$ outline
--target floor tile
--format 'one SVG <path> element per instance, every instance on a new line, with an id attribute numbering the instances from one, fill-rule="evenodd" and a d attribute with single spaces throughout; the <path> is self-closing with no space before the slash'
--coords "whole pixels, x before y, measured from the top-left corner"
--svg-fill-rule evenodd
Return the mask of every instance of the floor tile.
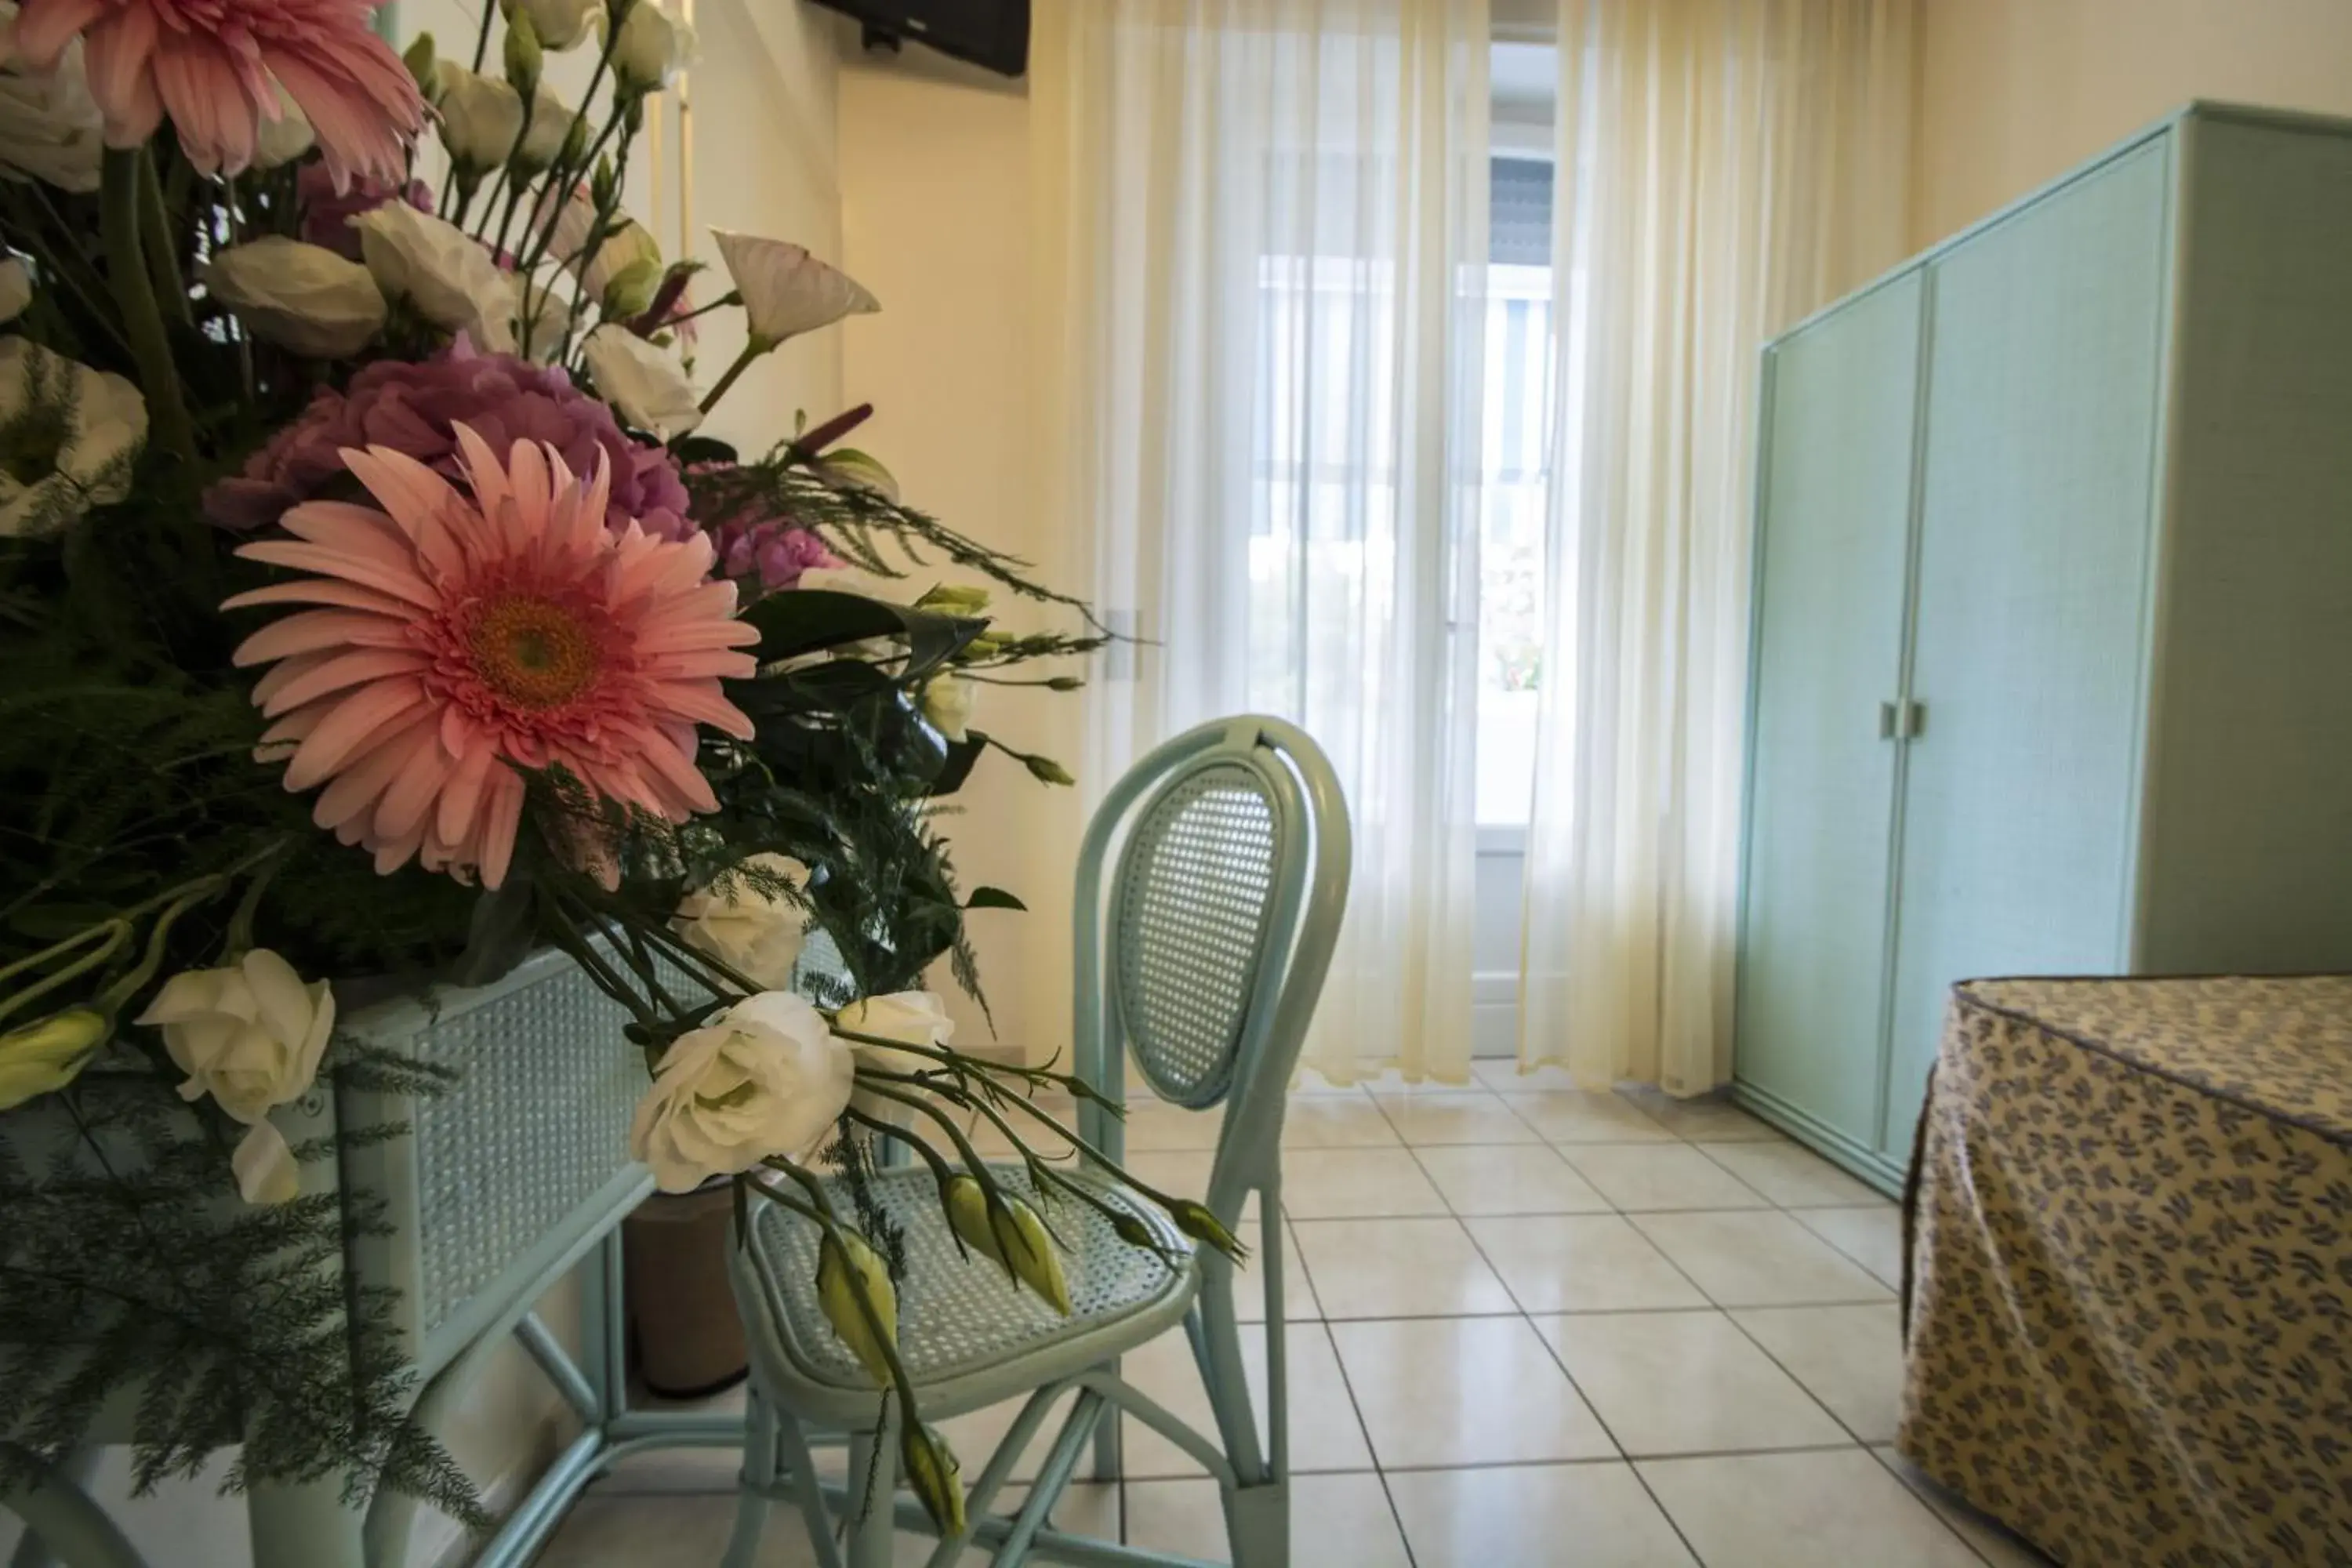
<path id="1" fill-rule="evenodd" d="M 1457 1219 L 1446 1218 L 1385 1218 L 1381 1219 L 1298 1221 L 1292 1227 L 1325 1315 L 1331 1320 L 1514 1313 L 1519 1309 Z"/>
<path id="2" fill-rule="evenodd" d="M 1471 1145 L 1492 1146 L 1542 1143 L 1540 1134 L 1512 1112 L 1499 1096 L 1486 1092 L 1414 1090 L 1383 1093 L 1373 1098 L 1407 1146 L 1421 1147 Z"/>
<path id="3" fill-rule="evenodd" d="M 1399 1147 L 1373 1149 L 1305 1149 L 1286 1152 L 1283 1158 L 1283 1204 L 1291 1219 L 1444 1215 L 1445 1204 L 1411 1152 Z"/>
<path id="4" fill-rule="evenodd" d="M 1719 1143 L 1707 1145 L 1707 1155 L 1776 1204 L 1788 1208 L 1864 1205 L 1884 1198 L 1873 1189 L 1808 1150 L 1789 1142 L 1768 1144 Z"/>
<path id="5" fill-rule="evenodd" d="M 1864 1449 L 1853 1447 L 1826 1451 L 1651 1460 L 1635 1467 L 1706 1568 L 1822 1568 L 1830 1564 L 1875 1568 L 1982 1568 L 1970 1548 Z"/>
<path id="6" fill-rule="evenodd" d="M 1291 1323 L 1286 1337 L 1292 1464 L 1295 1472 L 1370 1470 L 1374 1465 L 1329 1336 L 1322 1323 Z M 1177 1329 L 1126 1356 L 1122 1374 L 1137 1388 L 1214 1441 L 1216 1430 L 1213 1411 L 1181 1329 Z M 1124 1473 L 1130 1479 L 1195 1476 L 1204 1472 L 1190 1455 L 1130 1416 L 1124 1418 Z M 1241 1348 L 1263 1437 L 1265 1426 L 1264 1332 L 1255 1327 L 1240 1334 Z"/>
<path id="7" fill-rule="evenodd" d="M 1537 1143 L 1492 1147 L 1437 1147 L 1416 1150 L 1416 1158 L 1453 1211 L 1463 1215 L 1608 1212 L 1610 1205 L 1549 1144 Z"/>
<path id="8" fill-rule="evenodd" d="M 1612 1443 L 1525 1319 L 1495 1317 L 1335 1323 L 1331 1329 L 1349 1385 L 1381 1467 L 1451 1467 L 1617 1457 Z"/>
<path id="9" fill-rule="evenodd" d="M 1404 1080 L 1393 1068 L 1386 1068 L 1378 1072 L 1366 1073 L 1346 1083 L 1332 1081 L 1310 1065 L 1299 1068 L 1288 1090 L 1293 1099 L 1304 1095 L 1361 1095 L 1372 1088 L 1402 1087 Z"/>
<path id="10" fill-rule="evenodd" d="M 730 1536 L 737 1506 L 732 1495 L 630 1495 L 606 1492 L 600 1485 L 580 1499 L 536 1560 L 536 1568 L 644 1568 L 645 1563 L 717 1563 Z M 1066 1530 L 1116 1542 L 1119 1531 L 1119 1489 L 1115 1485 L 1080 1481 L 1070 1485 L 1055 1510 L 1054 1523 Z M 758 1568 L 809 1568 L 816 1560 L 799 1512 L 787 1503 L 772 1503 L 757 1561 Z M 936 1546 L 934 1539 L 903 1531 L 896 1536 L 895 1568 L 921 1568 Z M 1002 1514 L 1016 1511 L 1024 1494 L 1024 1489 L 1007 1488 L 993 1511 Z M 962 1568 L 983 1568 L 991 1554 L 977 1548 L 962 1555 Z"/>
<path id="11" fill-rule="evenodd" d="M 961 1463 L 968 1481 L 977 1479 L 1027 1401 L 1024 1396 L 936 1423 Z M 1013 1483 L 1033 1480 L 1076 1396 L 1074 1393 L 1056 1402 L 1026 1447 L 1009 1478 Z"/>
<path id="12" fill-rule="evenodd" d="M 1738 1323 L 1864 1444 L 1892 1441 L 1899 1420 L 1904 1373 L 1898 1308 L 1893 1305 L 1743 1310 L 1733 1314 Z"/>
<path id="13" fill-rule="evenodd" d="M 1531 1070 L 1523 1070 L 1514 1058 L 1478 1058 L 1472 1063 L 1472 1075 L 1477 1082 L 1496 1092 L 1510 1094 L 1549 1092 L 1588 1092 L 1586 1087 L 1578 1084 L 1566 1069 L 1555 1064 L 1544 1064 Z"/>
<path id="14" fill-rule="evenodd" d="M 1890 1299 L 1891 1293 L 1873 1277 L 1784 1214 L 1775 1212 L 1647 1213 L 1631 1221 L 1718 1306 L 1732 1307 L 1877 1302 Z M 1510 1269 L 1498 1264 L 1509 1283 Z"/>
<path id="15" fill-rule="evenodd" d="M 1213 1151 L 1217 1145 L 1223 1121 L 1223 1110 L 1195 1111 L 1162 1102 L 1141 1103 L 1129 1103 L 1125 1119 L 1125 1146 L 1130 1152 L 1169 1151 Z"/>
<path id="16" fill-rule="evenodd" d="M 1538 1320 L 1536 1326 L 1556 1351 L 1584 1397 L 1626 1455 L 1635 1458 L 1834 1445 L 1849 1440 L 1847 1434 L 1806 1391 L 1722 1313 L 1711 1311 L 1593 1314 Z"/>
<path id="17" fill-rule="evenodd" d="M 1895 1205 L 1882 1201 L 1864 1207 L 1813 1208 L 1791 1211 L 1799 1222 L 1890 1286 L 1899 1289 L 1903 1265 L 1901 1212 Z"/>
<path id="18" fill-rule="evenodd" d="M 1397 1472 L 1385 1478 L 1417 1568 L 1517 1568 L 1571 1562 L 1579 1568 L 1697 1568 L 1696 1563 L 1628 1464 L 1610 1462 Z"/>
<path id="19" fill-rule="evenodd" d="M 1984 1515 L 1919 1471 L 1889 1446 L 1874 1446 L 1873 1453 L 1971 1546 L 1990 1568 L 2052 1568 L 2052 1561 L 1999 1522 Z"/>
<path id="20" fill-rule="evenodd" d="M 1769 1202 L 1694 1147 L 1685 1144 L 1590 1144 L 1564 1145 L 1563 1157 L 1619 1212 L 1701 1209 L 1768 1208 Z"/>
<path id="21" fill-rule="evenodd" d="M 1285 1278 L 1284 1316 L 1288 1322 L 1320 1319 L 1324 1314 L 1302 1260 L 1295 1231 L 1286 1230 L 1284 1248 Z M 1263 1230 L 1253 1222 L 1242 1238 L 1252 1250 L 1252 1256 L 1236 1273 L 1234 1285 L 1237 1319 L 1245 1324 L 1265 1321 L 1265 1298 L 1257 1266 L 1264 1248 Z"/>
<path id="22" fill-rule="evenodd" d="M 1513 1111 L 1548 1141 L 1557 1143 L 1617 1142 L 1673 1142 L 1675 1136 L 1624 1099 L 1612 1093 L 1553 1092 L 1531 1094 L 1507 1094 L 1503 1098 Z"/>
<path id="23" fill-rule="evenodd" d="M 1412 1568 L 1379 1475 L 1368 1473 L 1294 1475 L 1290 1501 L 1292 1568 Z M 1213 1479 L 1200 1479 L 1130 1482 L 1127 1489 L 1128 1544 L 1219 1563 L 1230 1562 L 1229 1542 L 1217 1489 Z"/>
<path id="24" fill-rule="evenodd" d="M 1473 1218 L 1464 1223 L 1524 1310 L 1538 1313 L 1706 1307 L 1708 1300 L 1629 1220 L 1612 1214 Z"/>
<path id="25" fill-rule="evenodd" d="M 1398 1133 L 1369 1097 L 1295 1097 L 1286 1103 L 1282 1142 L 1285 1150 L 1378 1147 L 1395 1147 L 1401 1142 Z"/>
<path id="26" fill-rule="evenodd" d="M 1680 1138 L 1696 1142 L 1784 1142 L 1783 1135 L 1762 1121 L 1720 1098 L 1677 1099 L 1652 1089 L 1620 1090 L 1646 1114 Z"/>

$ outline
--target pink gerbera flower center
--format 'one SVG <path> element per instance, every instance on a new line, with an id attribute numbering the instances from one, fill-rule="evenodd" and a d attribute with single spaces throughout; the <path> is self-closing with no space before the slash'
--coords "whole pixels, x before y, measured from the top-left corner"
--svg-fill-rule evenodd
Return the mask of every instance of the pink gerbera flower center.
<path id="1" fill-rule="evenodd" d="M 526 710 L 541 710 L 570 704 L 596 682 L 606 662 L 589 607 L 528 594 L 508 592 L 473 608 L 464 636 L 464 647 L 470 662 L 469 673 L 497 700 Z"/>

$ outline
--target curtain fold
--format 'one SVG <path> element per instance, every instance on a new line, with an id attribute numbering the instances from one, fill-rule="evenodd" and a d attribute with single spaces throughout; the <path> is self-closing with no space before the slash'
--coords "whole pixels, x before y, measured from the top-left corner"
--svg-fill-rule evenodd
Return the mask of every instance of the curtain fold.
<path id="1" fill-rule="evenodd" d="M 1547 676 L 1538 708 L 1535 796 L 1526 860 L 1520 1055 L 1523 1066 L 1559 1061 L 1591 1087 L 1629 1079 L 1696 1094 L 1729 1078 L 1758 349 L 1773 333 L 1902 258 L 1906 238 L 1912 80 L 1912 0 L 1560 0 L 1554 267 L 1559 329 L 1546 595 Z"/>
<path id="2" fill-rule="evenodd" d="M 1346 791 L 1356 836 L 1352 896 L 1307 1060 L 1339 1081 L 1395 1063 L 1411 1078 L 1466 1079 L 1469 1049 L 1479 388 L 1486 244 L 1488 18 L 1485 0 L 1047 0 L 1037 8 L 1033 97 L 1041 237 L 1055 326 L 1045 412 L 1048 505 L 1093 543 L 1092 596 L 1114 625 L 1143 640 L 1109 655 L 1089 692 L 1086 777 L 1098 788 L 1157 742 L 1213 716 L 1255 709 L 1297 721 L 1329 752 Z"/>

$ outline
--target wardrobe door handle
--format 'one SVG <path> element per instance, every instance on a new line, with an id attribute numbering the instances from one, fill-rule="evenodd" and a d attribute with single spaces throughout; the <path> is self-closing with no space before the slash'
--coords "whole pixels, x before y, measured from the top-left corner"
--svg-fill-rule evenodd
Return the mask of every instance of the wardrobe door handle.
<path id="1" fill-rule="evenodd" d="M 1897 704 L 1892 701 L 1883 701 L 1878 706 L 1878 737 L 1882 740 L 1892 740 L 1895 738 L 1897 726 Z"/>
<path id="2" fill-rule="evenodd" d="M 1900 738 L 1906 740 L 1918 739 L 1925 731 L 1925 708 L 1923 703 L 1906 700 L 1901 703 L 1898 727 Z"/>

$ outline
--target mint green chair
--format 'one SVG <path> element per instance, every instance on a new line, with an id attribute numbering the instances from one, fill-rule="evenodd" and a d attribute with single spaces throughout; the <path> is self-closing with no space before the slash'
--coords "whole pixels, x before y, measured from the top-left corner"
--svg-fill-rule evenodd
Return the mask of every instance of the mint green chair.
<path id="1" fill-rule="evenodd" d="M 1205 1203 L 1232 1233 L 1252 1241 L 1265 1301 L 1266 1420 L 1262 1426 L 1245 1379 L 1230 1260 L 1191 1245 L 1152 1205 L 1100 1174 L 1079 1173 L 1104 1201 L 1150 1229 L 1167 1258 L 1119 1239 L 1107 1217 L 1066 1200 L 1046 1211 L 1060 1237 L 1074 1313 L 1062 1319 L 976 1254 L 966 1262 L 940 1215 L 932 1175 L 921 1166 L 884 1169 L 876 1194 L 908 1240 L 898 1319 L 900 1351 L 927 1422 L 1029 1394 L 1007 1436 L 973 1480 L 967 1531 L 940 1542 L 929 1563 L 946 1568 L 977 1546 L 1003 1568 L 1034 1560 L 1088 1565 L 1180 1565 L 1185 1561 L 1055 1530 L 1050 1514 L 1091 1445 L 1097 1477 L 1118 1475 L 1119 1413 L 1137 1418 L 1190 1454 L 1219 1481 L 1235 1568 L 1282 1568 L 1288 1561 L 1288 1488 L 1279 1147 L 1286 1085 L 1324 980 L 1345 902 L 1350 855 L 1347 811 L 1328 763 L 1309 738 L 1279 720 L 1244 716 L 1197 728 L 1154 751 L 1112 789 L 1085 836 L 1076 879 L 1075 1071 L 1118 1102 L 1129 1054 L 1160 1098 L 1194 1110 L 1224 1109 Z M 752 1352 L 744 1471 L 727 1568 L 751 1568 L 772 1499 L 799 1505 L 821 1568 L 887 1568 L 896 1529 L 937 1533 L 914 1499 L 898 1496 L 896 1410 L 828 1327 L 815 1299 L 816 1229 L 777 1205 L 760 1205 L 735 1255 L 734 1285 Z M 1119 1357 L 1181 1322 L 1215 1414 L 1215 1433 L 1201 1434 L 1120 1378 Z M 992 1515 L 991 1505 L 1058 1400 L 1076 1394 L 1017 1515 Z M 1120 1121 L 1103 1107 L 1083 1107 L 1080 1135 L 1114 1161 L 1123 1156 Z M 837 1433 L 849 1443 L 847 1485 L 826 1484 L 813 1467 L 812 1445 Z M 1244 1236 L 1241 1214 L 1252 1194 L 1261 1196 L 1258 1237 Z M 1003 1167 L 1009 1189 L 1027 1193 L 1025 1173 Z"/>

